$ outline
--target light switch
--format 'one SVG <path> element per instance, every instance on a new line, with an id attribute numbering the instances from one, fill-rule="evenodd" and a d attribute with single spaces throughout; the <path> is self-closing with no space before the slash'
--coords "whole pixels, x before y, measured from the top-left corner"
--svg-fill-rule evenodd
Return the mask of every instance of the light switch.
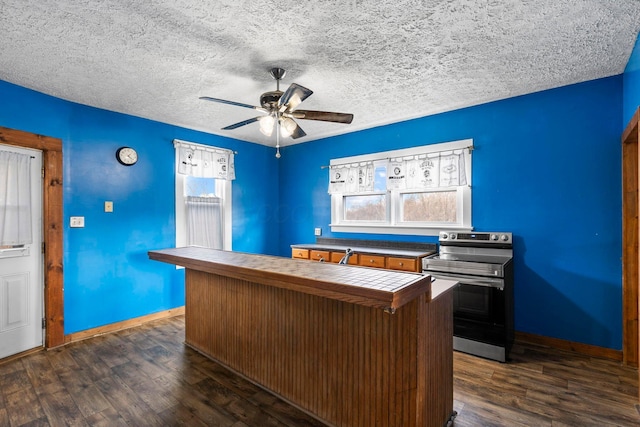
<path id="1" fill-rule="evenodd" d="M 84 226 L 84 217 L 82 216 L 74 216 L 70 217 L 70 227 L 75 228 L 83 228 Z"/>
<path id="2" fill-rule="evenodd" d="M 320 228 L 315 228 L 314 231 L 314 235 L 317 236 L 321 236 L 322 232 L 322 229 Z"/>
<path id="3" fill-rule="evenodd" d="M 104 204 L 104 211 L 107 212 L 113 212 L 113 202 L 111 201 L 105 201 Z"/>

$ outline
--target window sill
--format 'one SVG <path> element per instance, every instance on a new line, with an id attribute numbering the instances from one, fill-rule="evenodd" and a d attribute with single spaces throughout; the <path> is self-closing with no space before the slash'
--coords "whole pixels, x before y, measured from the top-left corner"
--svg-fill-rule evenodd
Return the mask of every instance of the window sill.
<path id="1" fill-rule="evenodd" d="M 333 232 L 358 233 L 379 234 L 406 235 L 438 236 L 440 231 L 445 230 L 472 231 L 473 227 L 455 226 L 440 226 L 426 227 L 422 226 L 394 225 L 382 224 L 360 225 L 330 224 L 331 230 Z"/>

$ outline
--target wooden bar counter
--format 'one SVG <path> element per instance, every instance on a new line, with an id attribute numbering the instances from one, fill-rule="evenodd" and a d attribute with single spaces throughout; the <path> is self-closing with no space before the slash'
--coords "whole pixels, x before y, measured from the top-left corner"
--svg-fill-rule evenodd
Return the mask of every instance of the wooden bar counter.
<path id="1" fill-rule="evenodd" d="M 333 264 L 192 247 L 149 251 L 150 259 L 185 266 L 186 299 L 185 303 L 186 344 L 303 410 L 330 426 L 445 426 L 453 419 L 452 304 L 451 282 L 438 280 L 432 284 L 429 277 L 421 274 Z"/>

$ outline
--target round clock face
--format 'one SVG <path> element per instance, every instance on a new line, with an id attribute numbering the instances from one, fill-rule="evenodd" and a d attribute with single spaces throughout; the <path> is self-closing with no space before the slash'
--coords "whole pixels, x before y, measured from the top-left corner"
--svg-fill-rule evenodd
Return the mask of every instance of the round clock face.
<path id="1" fill-rule="evenodd" d="M 130 166 L 136 163 L 138 159 L 137 152 L 133 148 L 127 147 L 122 147 L 117 150 L 116 155 L 117 160 L 123 165 Z"/>

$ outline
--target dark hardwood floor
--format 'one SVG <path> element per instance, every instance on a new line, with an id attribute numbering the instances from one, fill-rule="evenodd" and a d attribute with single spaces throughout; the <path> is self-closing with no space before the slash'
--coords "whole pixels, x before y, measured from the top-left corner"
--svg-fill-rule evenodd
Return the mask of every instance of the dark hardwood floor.
<path id="1" fill-rule="evenodd" d="M 638 371 L 616 362 L 533 345 L 517 344 L 512 351 L 510 363 L 502 364 L 455 352 L 454 357 L 454 408 L 459 414 L 454 425 L 459 427 L 494 426 L 526 426 L 579 427 L 640 426 L 640 415 L 635 406 L 638 401 Z"/>
<path id="2" fill-rule="evenodd" d="M 53 351 L 35 353 L 0 365 L 0 426 L 235 426 L 321 426 L 321 423 L 184 346 L 184 316 L 158 321 L 136 328 L 75 343 Z M 502 364 L 459 353 L 454 354 L 454 409 L 459 413 L 454 426 L 554 426 L 639 426 L 640 416 L 635 408 L 638 392 L 637 371 L 617 363 L 531 345 L 517 345 L 513 350 L 511 363 Z"/>

